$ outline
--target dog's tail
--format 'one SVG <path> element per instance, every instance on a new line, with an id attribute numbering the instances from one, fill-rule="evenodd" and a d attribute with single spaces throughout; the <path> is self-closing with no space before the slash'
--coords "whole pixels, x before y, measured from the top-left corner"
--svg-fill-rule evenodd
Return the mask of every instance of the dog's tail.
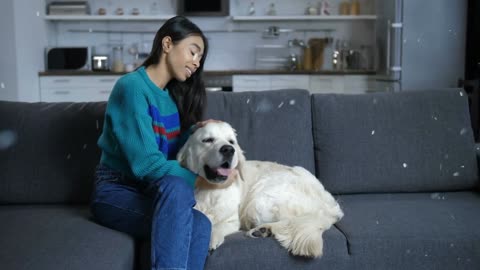
<path id="1" fill-rule="evenodd" d="M 333 218 L 326 218 L 313 213 L 312 215 L 308 215 L 279 221 L 271 224 L 272 226 L 271 230 L 274 236 L 280 243 L 284 247 L 294 255 L 317 258 L 323 255 L 323 240 L 322 238 L 323 232 L 330 228 L 337 220 Z"/>

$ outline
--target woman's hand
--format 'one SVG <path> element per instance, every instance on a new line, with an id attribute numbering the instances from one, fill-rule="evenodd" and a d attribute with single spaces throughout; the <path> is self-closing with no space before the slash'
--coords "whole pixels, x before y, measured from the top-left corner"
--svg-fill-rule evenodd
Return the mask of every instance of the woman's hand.
<path id="1" fill-rule="evenodd" d="M 200 121 L 195 124 L 193 129 L 192 132 L 192 133 L 196 131 L 197 129 L 202 127 L 209 123 L 216 123 L 223 122 L 223 121 L 212 119 L 207 119 L 209 120 Z"/>

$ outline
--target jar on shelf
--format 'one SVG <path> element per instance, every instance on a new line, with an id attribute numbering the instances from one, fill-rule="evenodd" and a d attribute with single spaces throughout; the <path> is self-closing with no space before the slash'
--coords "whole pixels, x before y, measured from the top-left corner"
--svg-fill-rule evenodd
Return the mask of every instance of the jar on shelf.
<path id="1" fill-rule="evenodd" d="M 114 46 L 112 49 L 112 71 L 115 72 L 124 72 L 123 53 L 123 47 L 121 46 Z"/>

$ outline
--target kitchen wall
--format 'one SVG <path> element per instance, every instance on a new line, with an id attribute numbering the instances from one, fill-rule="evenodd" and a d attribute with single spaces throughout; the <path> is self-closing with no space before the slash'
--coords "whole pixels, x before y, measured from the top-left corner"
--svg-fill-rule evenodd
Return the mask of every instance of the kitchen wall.
<path id="1" fill-rule="evenodd" d="M 43 18 L 45 7 L 44 1 L 40 0 L 2 0 L 0 3 L 0 27 L 2 36 L 0 40 L 0 99 L 5 100 L 17 100 L 33 102 L 39 100 L 38 72 L 44 69 L 44 49 L 47 44 L 46 24 Z"/>
<path id="2" fill-rule="evenodd" d="M 136 43 L 141 48 L 149 50 L 154 34 L 163 22 L 159 21 L 99 21 L 95 22 L 77 21 L 48 21 L 43 18 L 49 0 L 1 0 L 0 5 L 0 100 L 39 101 L 38 72 L 44 70 L 44 51 L 46 46 L 91 46 L 100 51 L 110 52 L 109 45 L 124 44 L 125 62 L 129 61 L 128 48 Z M 206 63 L 206 70 L 225 70 L 252 69 L 255 65 L 255 44 L 286 44 L 289 39 L 297 38 L 307 40 L 312 37 L 321 37 L 330 36 L 334 38 L 351 40 L 354 46 L 373 42 L 375 34 L 372 27 L 373 21 L 274 21 L 262 22 L 234 21 L 225 17 L 190 18 L 204 30 L 211 43 L 211 53 Z M 427 1 L 434 9 L 427 8 L 412 0 L 413 4 L 405 11 L 405 16 L 419 18 L 417 25 L 405 25 L 405 27 L 418 29 L 418 34 L 414 31 L 404 37 L 405 49 L 409 46 L 431 46 L 432 53 L 409 58 L 413 61 L 404 63 L 406 71 L 402 77 L 412 78 L 407 88 L 418 89 L 430 85 L 432 76 L 439 79 L 438 84 L 447 85 L 441 78 L 446 78 L 445 74 L 454 72 L 461 76 L 464 70 L 459 68 L 460 62 L 449 65 L 439 61 L 443 55 L 455 52 L 461 56 L 464 51 L 464 30 L 462 26 L 465 19 L 465 1 Z M 143 15 L 154 13 L 164 15 L 176 13 L 174 0 L 90 0 L 93 13 L 100 7 L 107 7 L 110 13 L 121 5 L 127 13 L 134 7 L 138 7 Z M 257 15 L 263 15 L 271 2 L 275 3 L 278 15 L 302 15 L 309 3 L 317 3 L 317 0 L 254 0 Z M 277 39 L 263 39 L 261 31 L 273 25 L 282 28 L 300 30 L 294 32 L 281 34 Z M 437 51 L 437 45 L 446 31 L 450 31 L 453 38 L 458 39 L 457 46 L 451 48 L 447 51 Z M 238 0 L 231 0 L 230 13 L 235 16 L 246 15 L 250 1 Z M 361 0 L 362 14 L 375 14 L 373 0 Z M 439 31 L 432 34 L 422 32 L 422 26 L 426 23 L 435 25 L 440 22 Z M 337 13 L 339 0 L 331 0 L 332 13 Z M 326 56 L 330 55 L 331 47 L 326 50 Z M 329 68 L 327 57 L 325 68 Z M 375 0 L 379 1 L 394 1 L 392 0 Z"/>
<path id="3" fill-rule="evenodd" d="M 402 81 L 402 88 L 408 89 L 457 87 L 457 80 L 464 77 L 466 38 L 467 0 L 458 0 L 452 1 L 424 0 L 420 1 L 414 0 L 404 0 L 404 12 L 403 51 L 402 66 L 403 64 Z M 429 10 L 428 20 L 423 11 Z"/>
<path id="4" fill-rule="evenodd" d="M 0 4 L 0 31 L 1 35 L 0 42 L 0 100 L 17 100 L 17 95 L 16 88 L 17 90 L 16 68 L 17 66 L 15 56 L 15 35 L 14 28 L 10 26 L 14 24 L 14 15 L 9 11 L 13 10 L 13 0 L 9 1 L 2 1 Z"/>
<path id="5" fill-rule="evenodd" d="M 289 39 L 299 38 L 306 41 L 313 37 L 331 37 L 353 41 L 353 45 L 358 47 L 363 44 L 372 44 L 374 38 L 373 21 L 293 21 L 245 22 L 233 21 L 227 17 L 191 17 L 192 21 L 198 24 L 205 33 L 210 42 L 211 52 L 205 66 L 206 70 L 254 69 L 255 65 L 255 46 L 261 44 L 275 44 L 286 45 Z M 128 53 L 128 49 L 134 45 L 141 48 L 150 48 L 155 33 L 161 25 L 161 21 L 124 22 L 120 21 L 96 22 L 84 22 L 49 22 L 49 46 L 56 46 L 93 46 L 98 53 L 109 52 L 111 46 L 120 44 L 124 46 L 124 59 L 127 64 L 132 58 Z M 96 13 L 98 9 L 102 7 L 107 9 L 107 14 L 113 14 L 116 8 L 121 7 L 127 15 L 134 8 L 138 8 L 141 14 L 149 15 L 153 13 L 162 15 L 175 14 L 175 5 L 172 0 L 144 0 L 140 1 L 104 0 L 90 1 L 92 13 Z M 317 1 L 303 0 L 295 1 L 287 0 L 274 0 L 278 15 L 303 15 L 307 6 Z M 271 26 L 276 26 L 283 29 L 300 30 L 294 32 L 282 34 L 276 39 L 264 39 L 261 32 Z M 230 15 L 246 15 L 250 1 L 231 0 L 230 7 Z M 264 15 L 268 6 L 273 1 L 265 0 L 255 0 L 256 15 Z M 373 0 L 361 0 L 363 13 L 370 14 L 374 12 L 372 6 Z M 337 13 L 339 0 L 332 0 L 332 12 Z M 332 47 L 328 47 L 326 53 L 329 57 Z M 325 68 L 329 68 L 327 59 Z M 155 7 L 161 7 L 158 11 Z"/>

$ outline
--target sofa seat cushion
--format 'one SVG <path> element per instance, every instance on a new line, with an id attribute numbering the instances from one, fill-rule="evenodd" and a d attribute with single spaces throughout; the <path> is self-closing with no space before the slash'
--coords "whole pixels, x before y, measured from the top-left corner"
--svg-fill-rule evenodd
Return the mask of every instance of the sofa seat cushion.
<path id="1" fill-rule="evenodd" d="M 345 269 L 348 258 L 348 254 L 345 237 L 335 228 L 333 227 L 324 233 L 324 253 L 322 257 L 317 259 L 306 259 L 299 257 L 291 256 L 274 238 L 257 239 L 253 239 L 246 236 L 241 232 L 228 236 L 224 244 L 218 249 L 210 254 L 207 260 L 206 266 L 206 270 L 237 269 L 261 270 L 266 269 Z"/>
<path id="2" fill-rule="evenodd" d="M 324 243 L 324 253 L 322 257 L 317 259 L 307 259 L 290 255 L 277 241 L 272 238 L 261 238 L 255 239 L 245 236 L 244 232 L 235 233 L 227 236 L 225 242 L 216 250 L 210 253 L 205 266 L 205 270 L 223 270 L 227 269 L 232 270 L 258 270 L 273 269 L 277 270 L 284 269 L 288 270 L 295 269 L 337 269 L 335 270 L 347 269 L 348 257 L 346 239 L 342 233 L 333 227 L 323 234 Z M 141 269 L 150 269 L 150 247 L 148 242 L 143 242 L 141 249 Z"/>
<path id="3" fill-rule="evenodd" d="M 345 211 L 345 217 L 336 225 L 348 239 L 349 249 L 355 269 L 480 269 L 480 194 L 471 192 L 452 192 L 448 193 L 389 194 L 348 195 L 340 196 L 339 201 Z"/>
<path id="4" fill-rule="evenodd" d="M 96 269 L 100 270 L 111 269 L 121 269 L 130 270 L 134 269 L 134 241 L 131 237 L 96 224 L 89 219 L 90 214 L 87 207 L 75 207 L 51 205 L 44 205 L 28 206 L 0 206 L 0 229 L 1 233 L 0 242 L 0 261 L 2 270 L 19 270 L 28 269 L 43 270 L 66 269 L 73 270 Z"/>

